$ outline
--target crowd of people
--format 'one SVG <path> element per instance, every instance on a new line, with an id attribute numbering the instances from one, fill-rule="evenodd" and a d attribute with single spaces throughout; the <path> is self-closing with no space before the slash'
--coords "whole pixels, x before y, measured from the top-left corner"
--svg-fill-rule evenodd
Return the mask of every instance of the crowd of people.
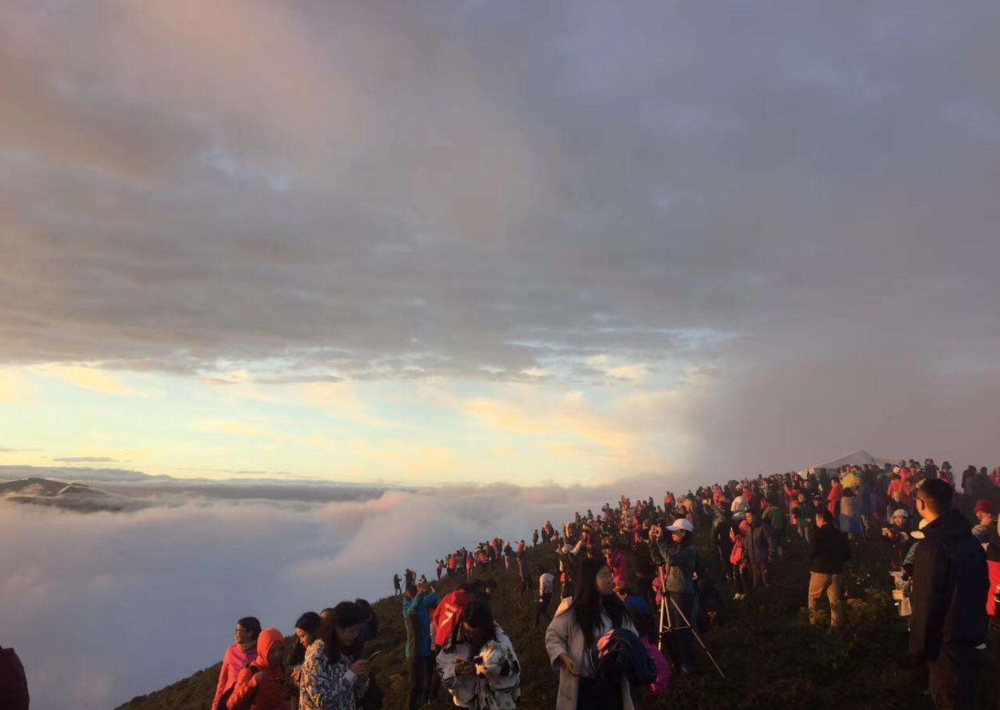
<path id="1" fill-rule="evenodd" d="M 826 618 L 820 604 L 826 598 L 833 631 L 848 623 L 844 610 L 844 569 L 860 545 L 888 545 L 901 613 L 909 616 L 911 654 L 928 668 L 929 692 L 937 708 L 974 708 L 977 700 L 991 618 L 996 614 L 1000 581 L 1000 531 L 997 524 L 1000 470 L 966 469 L 958 493 L 950 466 L 929 459 L 882 466 L 871 464 L 770 475 L 701 487 L 680 497 L 668 492 L 661 501 L 622 499 L 582 514 L 558 528 L 548 521 L 532 534 L 531 546 L 548 545 L 556 554 L 556 564 L 528 568 L 526 541 L 489 540 L 435 559 L 434 582 L 409 569 L 393 578 L 393 591 L 402 597 L 409 685 L 407 710 L 442 696 L 455 706 L 480 710 L 512 710 L 518 706 L 521 668 L 516 649 L 492 612 L 497 575 L 517 574 L 521 595 L 534 605 L 534 626 L 545 620 L 544 646 L 558 677 L 557 710 L 627 710 L 641 704 L 644 696 L 666 694 L 674 674 L 698 673 L 704 664 L 701 636 L 726 613 L 721 588 L 729 585 L 736 611 L 744 598 L 769 594 L 773 567 L 783 560 L 790 534 L 808 549 L 809 583 L 803 594 L 811 624 Z M 297 706 L 302 710 L 370 710 L 381 707 L 381 693 L 373 681 L 363 647 L 377 629 L 377 620 L 367 603 L 356 601 L 301 616 L 296 625 L 297 644 L 286 652 L 281 634 L 249 617 L 240 620 L 224 663 L 212 710 L 267 710 Z M 716 558 L 710 565 L 694 544 L 695 531 L 703 534 Z M 439 595 L 438 580 L 451 578 L 458 584 L 451 593 Z M 962 515 L 963 508 L 974 511 L 975 525 Z"/>

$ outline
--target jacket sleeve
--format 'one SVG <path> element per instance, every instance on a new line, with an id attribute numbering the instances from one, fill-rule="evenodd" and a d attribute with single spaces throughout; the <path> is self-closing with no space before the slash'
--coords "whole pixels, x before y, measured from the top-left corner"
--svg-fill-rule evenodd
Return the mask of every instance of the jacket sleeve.
<path id="1" fill-rule="evenodd" d="M 808 555 L 808 559 L 811 563 L 821 553 L 821 539 L 826 536 L 820 534 L 813 534 Z"/>
<path id="2" fill-rule="evenodd" d="M 300 692 L 314 707 L 336 707 L 337 697 L 340 693 L 335 683 L 325 652 L 308 654 L 302 669 L 302 676 Z"/>
<path id="3" fill-rule="evenodd" d="M 403 605 L 403 615 L 405 619 L 408 616 L 417 612 L 423 602 L 424 598 L 423 593 L 419 593 L 410 600 L 404 600 Z"/>
<path id="4" fill-rule="evenodd" d="M 228 663 L 229 659 L 229 653 L 228 649 L 222 664 L 222 665 L 215 695 L 212 703 L 211 710 L 218 710 L 222 695 L 225 689 L 228 684 L 230 663 Z"/>
<path id="5" fill-rule="evenodd" d="M 228 701 L 226 706 L 227 710 L 245 710 L 251 706 L 257 687 L 256 681 L 254 680 L 255 674 L 249 667 L 242 669 L 237 679 L 235 688 Z"/>
<path id="6" fill-rule="evenodd" d="M 429 610 L 433 609 L 438 603 L 438 592 L 432 592 L 431 594 L 424 598 L 423 603 L 422 601 L 423 606 Z"/>
<path id="7" fill-rule="evenodd" d="M 447 688 L 452 695 L 456 705 L 461 704 L 461 707 L 469 707 L 477 695 L 476 680 L 474 676 L 456 676 L 455 671 L 455 666 L 460 657 L 455 648 L 447 651 L 443 650 L 437 656 L 437 672 L 441 679 L 442 684 Z"/>
<path id="8" fill-rule="evenodd" d="M 920 660 L 932 660 L 936 658 L 940 649 L 942 632 L 947 606 L 946 589 L 947 563 L 944 552 L 939 543 L 925 540 L 917 547 L 914 557 L 914 566 L 911 602 L 912 609 L 910 643 L 910 652 Z"/>
<path id="9" fill-rule="evenodd" d="M 570 613 L 565 613 L 555 617 L 549 625 L 546 631 L 545 638 L 546 651 L 554 668 L 561 666 L 561 662 L 558 666 L 557 661 L 562 654 L 569 654 L 569 635 Z"/>

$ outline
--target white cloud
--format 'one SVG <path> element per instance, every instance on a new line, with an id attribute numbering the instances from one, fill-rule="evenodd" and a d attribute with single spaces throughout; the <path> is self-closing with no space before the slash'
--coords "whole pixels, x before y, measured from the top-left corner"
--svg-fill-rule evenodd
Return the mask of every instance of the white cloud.
<path id="1" fill-rule="evenodd" d="M 357 597 L 376 599 L 391 593 L 391 575 L 407 566 L 431 574 L 433 559 L 450 550 L 478 542 L 479 536 L 525 538 L 547 518 L 560 522 L 576 509 L 596 506 L 617 496 L 619 489 L 493 487 L 442 490 L 423 494 L 391 492 L 376 500 L 309 506 L 298 504 L 187 504 L 173 508 L 152 508 L 133 513 L 81 515 L 0 503 L 0 528 L 6 531 L 0 553 L 0 641 L 16 649 L 26 666 L 34 705 L 47 710 L 112 707 L 134 696 L 154 690 L 220 660 L 229 643 L 234 620 L 250 614 L 289 633 L 299 613 Z M 643 483 L 648 492 L 657 491 L 660 484 Z"/>
<path id="2" fill-rule="evenodd" d="M 59 380 L 90 391 L 120 397 L 146 397 L 148 393 L 125 384 L 119 379 L 100 369 L 95 367 L 75 365 L 50 365 L 35 370 L 41 375 Z"/>

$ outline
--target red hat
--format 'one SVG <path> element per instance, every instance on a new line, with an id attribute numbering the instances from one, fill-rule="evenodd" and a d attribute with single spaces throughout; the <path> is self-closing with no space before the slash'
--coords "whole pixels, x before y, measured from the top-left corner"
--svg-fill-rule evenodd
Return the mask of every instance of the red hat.
<path id="1" fill-rule="evenodd" d="M 996 504 L 989 500 L 984 499 L 977 502 L 974 509 L 974 514 L 983 513 L 987 513 L 991 515 L 997 515 L 997 508 Z"/>

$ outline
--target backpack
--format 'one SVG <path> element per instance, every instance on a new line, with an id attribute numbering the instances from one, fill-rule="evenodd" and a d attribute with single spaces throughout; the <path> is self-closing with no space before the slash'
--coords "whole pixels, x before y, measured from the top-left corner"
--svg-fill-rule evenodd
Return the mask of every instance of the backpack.
<path id="1" fill-rule="evenodd" d="M 30 700 L 25 672 L 22 663 L 13 649 L 4 649 L 0 646 L 0 699 L 4 700 L 4 710 L 28 710 Z"/>
<path id="2" fill-rule="evenodd" d="M 735 566 L 739 565 L 743 562 L 744 556 L 744 548 L 745 544 L 743 538 L 738 538 L 734 543 L 732 551 L 730 555 L 730 563 Z"/>

